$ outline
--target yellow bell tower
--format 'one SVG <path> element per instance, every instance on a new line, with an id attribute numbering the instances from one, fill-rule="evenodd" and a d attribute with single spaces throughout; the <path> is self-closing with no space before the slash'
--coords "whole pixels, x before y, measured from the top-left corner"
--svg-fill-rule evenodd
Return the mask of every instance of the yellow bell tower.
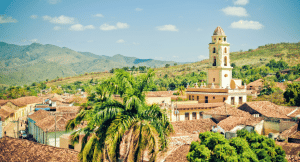
<path id="1" fill-rule="evenodd" d="M 208 78 L 207 82 L 209 87 L 213 86 L 217 88 L 226 88 L 230 86 L 230 82 L 232 78 L 232 68 L 230 65 L 230 56 L 229 58 L 230 45 L 227 41 L 227 37 L 224 32 L 222 28 L 218 26 L 215 30 L 212 37 L 212 41 L 209 45 L 209 60 L 211 67 L 208 71 Z"/>

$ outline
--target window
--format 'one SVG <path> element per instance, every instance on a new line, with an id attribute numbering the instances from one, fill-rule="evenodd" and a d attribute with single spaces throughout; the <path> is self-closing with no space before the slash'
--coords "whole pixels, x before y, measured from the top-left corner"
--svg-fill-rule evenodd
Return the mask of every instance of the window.
<path id="1" fill-rule="evenodd" d="M 224 53 L 227 53 L 227 48 L 225 46 L 224 51 Z"/>
<path id="2" fill-rule="evenodd" d="M 194 100 L 194 96 L 192 96 L 192 100 Z"/>
<path id="3" fill-rule="evenodd" d="M 67 146 L 70 148 L 68 149 L 74 149 L 74 146 L 72 145 Z"/>
<path id="4" fill-rule="evenodd" d="M 227 56 L 225 56 L 224 59 L 224 66 L 227 66 Z"/>
<path id="5" fill-rule="evenodd" d="M 199 111 L 200 119 L 203 119 L 203 112 L 201 111 L 200 113 Z"/>
<path id="6" fill-rule="evenodd" d="M 214 41 L 216 41 L 216 38 L 214 38 Z"/>
<path id="7" fill-rule="evenodd" d="M 224 36 L 224 42 L 226 42 L 226 38 Z"/>
<path id="8" fill-rule="evenodd" d="M 214 56 L 213 65 L 214 66 L 216 66 L 216 56 Z"/>
<path id="9" fill-rule="evenodd" d="M 216 53 L 216 49 L 217 48 L 213 47 L 213 53 Z"/>
<path id="10" fill-rule="evenodd" d="M 228 77 L 228 74 L 225 74 L 224 77 Z"/>
<path id="11" fill-rule="evenodd" d="M 185 113 L 185 120 L 189 120 L 189 113 Z"/>
<path id="12" fill-rule="evenodd" d="M 231 105 L 234 105 L 235 101 L 234 102 L 234 97 L 231 97 Z"/>
<path id="13" fill-rule="evenodd" d="M 242 104 L 242 97 L 239 97 L 239 104 Z"/>
<path id="14" fill-rule="evenodd" d="M 213 99 L 215 99 L 215 96 L 213 96 Z"/>
<path id="15" fill-rule="evenodd" d="M 213 82 L 215 82 L 215 78 L 213 78 Z"/>
<path id="16" fill-rule="evenodd" d="M 221 38 L 218 39 L 221 40 Z"/>
<path id="17" fill-rule="evenodd" d="M 191 95 L 189 95 L 189 100 L 191 100 Z"/>
<path id="18" fill-rule="evenodd" d="M 225 102 L 226 98 L 227 97 L 223 97 L 223 102 Z"/>
<path id="19" fill-rule="evenodd" d="M 199 96 L 197 96 L 197 101 L 199 101 Z"/>
<path id="20" fill-rule="evenodd" d="M 197 115 L 196 112 L 193 112 L 192 115 L 192 120 L 196 120 L 197 119 Z"/>
<path id="21" fill-rule="evenodd" d="M 208 96 L 205 96 L 205 103 L 208 103 Z"/>

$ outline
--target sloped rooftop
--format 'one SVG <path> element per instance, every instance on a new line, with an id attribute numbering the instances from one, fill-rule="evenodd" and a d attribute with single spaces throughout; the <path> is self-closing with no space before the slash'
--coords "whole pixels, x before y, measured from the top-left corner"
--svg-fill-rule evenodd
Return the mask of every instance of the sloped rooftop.
<path id="1" fill-rule="evenodd" d="M 42 144 L 34 142 L 27 140 L 18 139 L 9 137 L 4 137 L 0 139 L 0 161 L 11 162 L 24 162 L 28 161 L 29 162 L 33 161 L 44 162 L 75 162 L 79 161 L 78 156 L 78 152 L 77 152 L 73 150 L 55 147 Z"/>

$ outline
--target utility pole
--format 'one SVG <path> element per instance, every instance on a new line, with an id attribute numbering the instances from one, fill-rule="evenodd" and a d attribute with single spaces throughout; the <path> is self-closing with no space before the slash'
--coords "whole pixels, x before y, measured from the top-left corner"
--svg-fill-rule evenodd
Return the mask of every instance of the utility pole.
<path id="1" fill-rule="evenodd" d="M 56 138 L 57 128 L 57 124 L 56 126 L 57 122 L 56 117 L 58 116 L 59 117 L 63 117 L 63 113 L 64 114 L 76 113 L 76 111 L 71 111 L 67 112 L 54 112 L 49 114 L 55 116 L 55 148 L 56 146 Z"/>

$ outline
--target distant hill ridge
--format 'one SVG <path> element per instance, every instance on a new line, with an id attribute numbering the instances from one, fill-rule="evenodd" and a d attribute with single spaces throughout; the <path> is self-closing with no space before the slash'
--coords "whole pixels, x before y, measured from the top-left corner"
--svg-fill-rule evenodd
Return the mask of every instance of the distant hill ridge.
<path id="1" fill-rule="evenodd" d="M 162 67 L 166 64 L 173 64 L 176 62 L 170 61 L 162 61 L 150 59 L 141 59 L 134 57 L 128 57 L 118 54 L 111 57 L 103 55 L 98 55 L 88 52 L 77 52 L 68 48 L 55 46 L 56 45 L 33 43 L 30 45 L 26 45 L 22 46 L 0 42 L 0 84 L 15 85 L 20 85 L 29 84 L 33 82 L 43 81 L 47 79 L 51 80 L 57 77 L 65 77 L 78 75 L 87 72 L 100 72 L 112 69 L 113 68 L 117 68 L 137 66 Z"/>

